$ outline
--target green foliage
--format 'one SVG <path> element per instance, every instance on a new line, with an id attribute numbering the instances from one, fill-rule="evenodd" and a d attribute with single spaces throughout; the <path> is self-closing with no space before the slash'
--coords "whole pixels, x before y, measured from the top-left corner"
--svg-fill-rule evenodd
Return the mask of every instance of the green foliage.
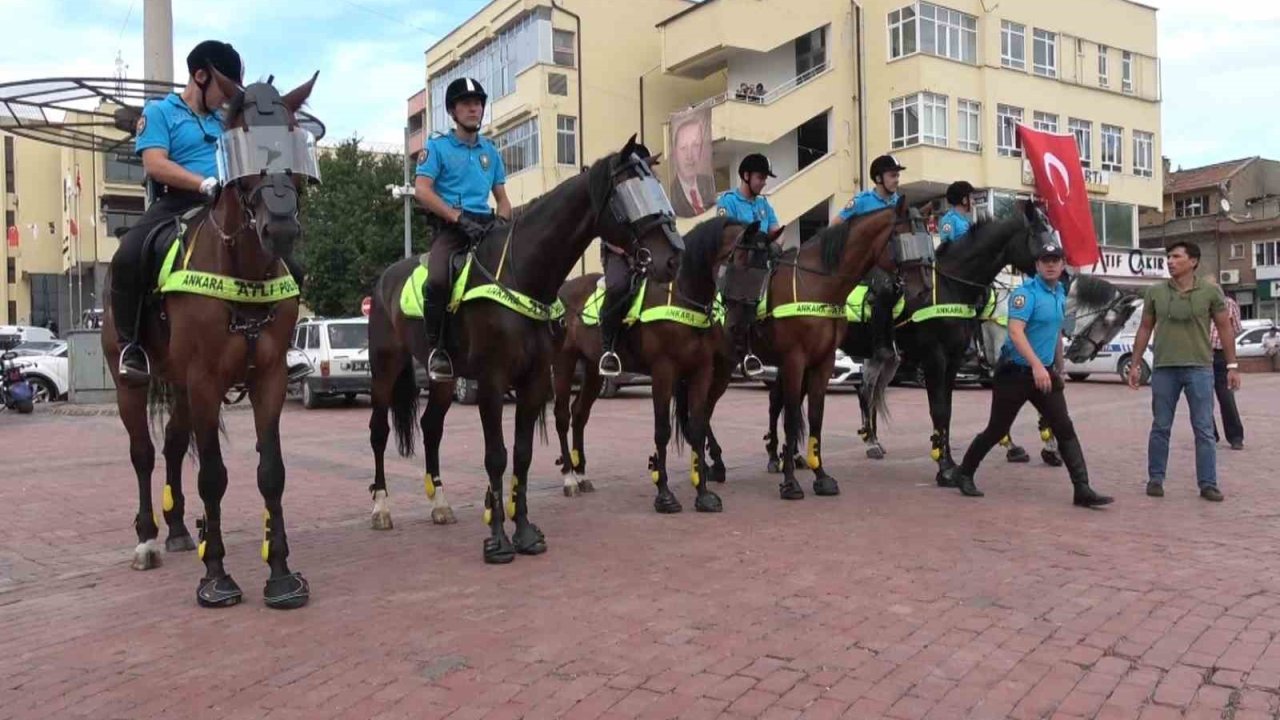
<path id="1" fill-rule="evenodd" d="M 390 265 L 403 257 L 403 204 L 391 198 L 385 186 L 403 184 L 403 156 L 360 151 L 355 137 L 324 153 L 318 158 L 323 184 L 309 189 L 303 203 L 302 218 L 305 234 L 299 250 L 299 257 L 307 273 L 301 300 L 316 314 L 330 317 L 359 315 L 362 298 L 370 294 L 380 274 Z M 420 213 L 413 216 L 413 249 L 423 253 L 428 245 L 428 231 Z"/>

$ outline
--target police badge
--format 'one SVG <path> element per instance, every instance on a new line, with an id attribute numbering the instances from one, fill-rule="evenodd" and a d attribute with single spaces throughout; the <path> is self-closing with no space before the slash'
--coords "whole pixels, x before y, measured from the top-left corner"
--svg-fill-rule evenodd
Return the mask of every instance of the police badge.
<path id="1" fill-rule="evenodd" d="M 717 216 L 722 217 L 727 216 L 727 209 L 723 207 L 719 207 L 717 210 Z"/>
<path id="2" fill-rule="evenodd" d="M 490 166 L 490 157 L 486 154 L 481 154 L 479 157 L 479 164 L 483 170 L 488 170 Z"/>
<path id="3" fill-rule="evenodd" d="M 1021 309 L 1025 307 L 1026 301 L 1026 296 L 1019 294 L 1014 296 L 1012 300 L 1012 304 L 1015 309 Z"/>
<path id="4" fill-rule="evenodd" d="M 146 124 L 146 119 L 145 115 L 139 115 L 135 127 L 135 135 L 140 135 L 145 130 Z"/>

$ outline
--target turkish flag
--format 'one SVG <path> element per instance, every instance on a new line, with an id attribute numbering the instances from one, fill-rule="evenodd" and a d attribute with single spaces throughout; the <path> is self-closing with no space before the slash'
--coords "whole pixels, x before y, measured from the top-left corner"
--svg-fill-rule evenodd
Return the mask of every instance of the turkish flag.
<path id="1" fill-rule="evenodd" d="M 7 242 L 9 247 L 16 248 L 19 246 L 19 232 L 17 226 L 9 226 L 7 229 Z"/>
<path id="2" fill-rule="evenodd" d="M 1074 135 L 1043 132 L 1018 123 L 1017 132 L 1035 178 L 1036 191 L 1045 203 L 1049 219 L 1060 236 L 1067 264 L 1076 267 L 1091 266 L 1101 259 L 1083 172 Z"/>

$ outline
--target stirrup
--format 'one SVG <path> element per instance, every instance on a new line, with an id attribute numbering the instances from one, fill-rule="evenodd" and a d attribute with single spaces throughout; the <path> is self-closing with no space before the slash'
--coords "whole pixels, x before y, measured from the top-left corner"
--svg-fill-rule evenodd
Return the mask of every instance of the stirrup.
<path id="1" fill-rule="evenodd" d="M 314 368 L 308 363 L 299 363 L 288 367 L 287 374 L 287 382 L 295 382 L 304 378 L 314 373 Z"/>
<path id="2" fill-rule="evenodd" d="M 622 370 L 619 356 L 614 351 L 610 350 L 603 354 L 598 364 L 598 371 L 602 376 L 610 378 L 616 377 L 620 375 Z"/>
<path id="3" fill-rule="evenodd" d="M 128 343 L 121 350 L 118 360 L 119 374 L 122 379 L 132 382 L 149 382 L 152 369 L 150 359 L 144 348 L 139 343 Z M 131 369 L 125 362 L 125 355 L 134 348 L 141 354 L 145 366 L 144 370 Z"/>
<path id="4" fill-rule="evenodd" d="M 452 363 L 447 351 L 441 348 L 434 348 L 428 357 L 427 368 L 430 380 L 435 381 L 448 381 L 454 379 L 454 372 Z M 437 369 L 435 366 L 437 362 L 442 363 L 442 367 Z"/>
<path id="5" fill-rule="evenodd" d="M 758 356 L 752 353 L 748 353 L 743 359 L 741 364 L 743 372 L 746 377 L 754 377 L 760 374 L 764 371 L 764 365 Z"/>

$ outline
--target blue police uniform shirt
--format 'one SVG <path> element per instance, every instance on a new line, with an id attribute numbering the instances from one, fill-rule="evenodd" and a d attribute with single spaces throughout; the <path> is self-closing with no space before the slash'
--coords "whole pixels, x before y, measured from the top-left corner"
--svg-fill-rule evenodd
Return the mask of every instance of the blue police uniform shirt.
<path id="1" fill-rule="evenodd" d="M 766 232 L 780 225 L 775 212 L 768 201 L 764 196 L 758 196 L 753 200 L 747 200 L 739 188 L 720 194 L 716 202 L 717 214 L 748 225 L 759 220 L 760 230 Z"/>
<path id="2" fill-rule="evenodd" d="M 895 208 L 899 201 L 899 195 L 896 191 L 887 200 L 880 197 L 875 190 L 867 190 L 857 194 L 839 213 L 839 217 L 846 221 L 853 217 L 863 215 L 887 208 Z"/>
<path id="3" fill-rule="evenodd" d="M 1025 333 L 1037 357 L 1045 367 L 1052 367 L 1060 339 L 1060 334 L 1065 316 L 1066 292 L 1063 283 L 1059 281 L 1052 289 L 1037 275 L 1026 281 L 1009 296 L 1009 319 L 1025 321 Z M 1028 368 L 1029 364 L 1013 346 L 1011 338 L 1006 338 L 1002 350 L 1002 355 L 1008 358 L 1015 364 Z"/>
<path id="4" fill-rule="evenodd" d="M 218 111 L 202 117 L 188 107 L 179 94 L 172 93 L 162 99 L 150 101 L 144 107 L 142 115 L 138 121 L 134 152 L 140 156 L 144 150 L 156 148 L 165 150 L 170 160 L 187 170 L 204 178 L 218 176 L 217 163 L 217 141 L 223 132 L 223 117 Z"/>
<path id="5" fill-rule="evenodd" d="M 954 208 L 943 215 L 939 223 L 939 232 L 941 241 L 945 243 L 955 240 L 967 234 L 972 224 L 968 217 Z"/>
<path id="6" fill-rule="evenodd" d="M 463 211 L 480 214 L 491 214 L 489 198 L 493 188 L 506 182 L 505 168 L 497 147 L 487 138 L 480 136 L 471 144 L 464 143 L 451 131 L 446 135 L 437 134 L 430 137 L 425 144 L 426 157 L 416 170 L 416 176 L 432 178 L 434 191 L 446 204 Z"/>

